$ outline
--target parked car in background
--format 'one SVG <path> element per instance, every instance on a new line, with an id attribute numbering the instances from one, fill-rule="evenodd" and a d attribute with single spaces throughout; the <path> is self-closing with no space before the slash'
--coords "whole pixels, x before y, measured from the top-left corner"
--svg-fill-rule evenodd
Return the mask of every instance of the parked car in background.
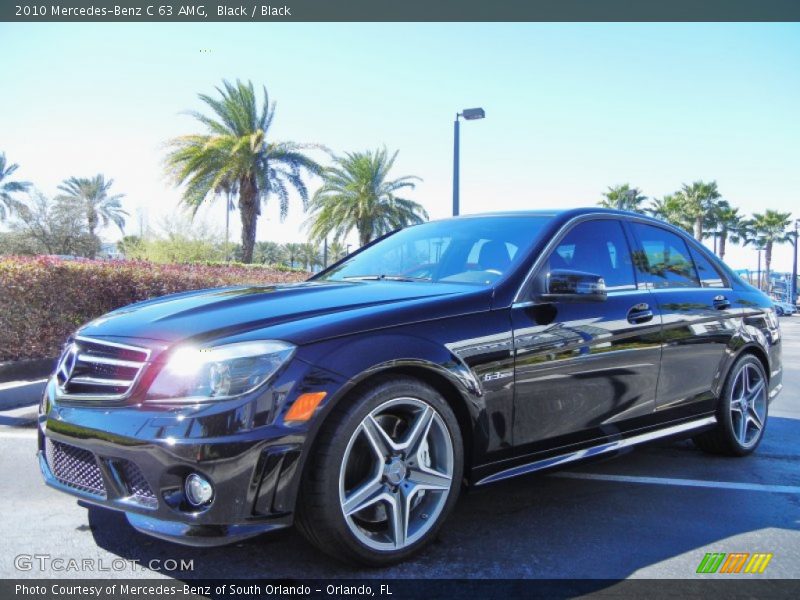
<path id="1" fill-rule="evenodd" d="M 704 451 L 735 456 L 751 454 L 763 439 L 770 400 L 782 389 L 781 332 L 769 297 L 748 284 L 682 230 L 638 214 L 591 208 L 469 216 L 422 224 L 383 237 L 301 284 L 225 288 L 181 293 L 123 307 L 79 328 L 71 337 L 46 388 L 38 421 L 39 465 L 47 484 L 91 503 L 125 512 L 131 526 L 153 536 L 190 545 L 225 544 L 296 523 L 310 541 L 331 556 L 376 567 L 406 559 L 431 541 L 451 511 L 464 484 L 478 486 L 603 455 L 660 438 L 688 436 Z"/>
<path id="2" fill-rule="evenodd" d="M 776 312 L 780 316 L 790 316 L 794 315 L 797 311 L 797 307 L 791 303 L 778 301 L 772 301 Z"/>

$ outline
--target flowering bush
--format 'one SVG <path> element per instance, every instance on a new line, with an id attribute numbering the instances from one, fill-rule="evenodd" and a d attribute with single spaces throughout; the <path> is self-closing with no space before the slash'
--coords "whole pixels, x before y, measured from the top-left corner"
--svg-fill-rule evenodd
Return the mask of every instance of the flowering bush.
<path id="1" fill-rule="evenodd" d="M 56 357 L 64 341 L 77 327 L 113 309 L 135 302 L 162 295 L 189 290 L 243 284 L 264 284 L 303 281 L 309 276 L 304 272 L 224 265 L 173 265 L 134 261 L 72 261 L 51 257 L 26 257 L 0 256 L 0 361 Z"/>

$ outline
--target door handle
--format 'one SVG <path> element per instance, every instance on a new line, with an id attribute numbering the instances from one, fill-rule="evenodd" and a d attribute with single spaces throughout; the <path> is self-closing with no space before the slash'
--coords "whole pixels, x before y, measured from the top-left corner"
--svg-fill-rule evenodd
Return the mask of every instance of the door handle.
<path id="1" fill-rule="evenodd" d="M 654 315 L 652 311 L 647 303 L 639 303 L 630 308 L 627 314 L 627 319 L 630 324 L 638 324 L 647 322 L 653 319 Z"/>
<path id="2" fill-rule="evenodd" d="M 714 308 L 721 310 L 725 309 L 730 308 L 731 304 L 727 297 L 723 295 L 718 295 L 714 297 L 713 302 Z"/>

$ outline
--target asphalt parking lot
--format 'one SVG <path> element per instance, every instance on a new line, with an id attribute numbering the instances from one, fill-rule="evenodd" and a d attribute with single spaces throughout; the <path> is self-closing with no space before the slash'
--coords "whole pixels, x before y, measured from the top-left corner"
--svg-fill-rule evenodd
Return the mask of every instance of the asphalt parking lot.
<path id="1" fill-rule="evenodd" d="M 174 578 L 396 578 L 692 578 L 706 552 L 770 552 L 774 556 L 763 574 L 746 577 L 799 578 L 800 570 L 800 316 L 781 319 L 784 338 L 784 390 L 772 405 L 765 439 L 755 454 L 743 459 L 713 457 L 696 450 L 690 442 L 674 442 L 635 449 L 621 457 L 549 475 L 528 476 L 471 491 L 463 496 L 437 542 L 414 560 L 383 571 L 350 569 L 314 550 L 293 530 L 269 534 L 234 546 L 205 549 L 188 548 L 149 538 L 134 531 L 120 513 L 82 506 L 73 498 L 44 487 L 36 463 L 34 430 L 30 422 L 34 407 L 0 411 L 0 491 L 5 501 L 0 528 L 3 549 L 0 570 L 1 578 L 34 577 L 78 578 L 88 575 L 80 572 L 14 568 L 17 555 L 49 554 L 54 557 L 98 560 L 107 565 L 120 558 L 146 564 L 155 559 L 193 560 L 193 571 L 162 572 L 132 567 L 120 572 L 94 574 L 101 577 Z M 36 383 L 1 389 L 0 394 L 37 397 Z"/>

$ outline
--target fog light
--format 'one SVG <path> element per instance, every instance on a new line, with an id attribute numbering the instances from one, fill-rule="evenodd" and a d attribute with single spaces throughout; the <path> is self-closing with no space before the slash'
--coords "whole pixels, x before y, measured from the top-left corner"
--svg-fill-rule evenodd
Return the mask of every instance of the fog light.
<path id="1" fill-rule="evenodd" d="M 194 506 L 201 506 L 210 503 L 214 494 L 212 483 L 197 473 L 192 473 L 186 478 L 185 485 L 185 490 L 188 501 Z"/>

